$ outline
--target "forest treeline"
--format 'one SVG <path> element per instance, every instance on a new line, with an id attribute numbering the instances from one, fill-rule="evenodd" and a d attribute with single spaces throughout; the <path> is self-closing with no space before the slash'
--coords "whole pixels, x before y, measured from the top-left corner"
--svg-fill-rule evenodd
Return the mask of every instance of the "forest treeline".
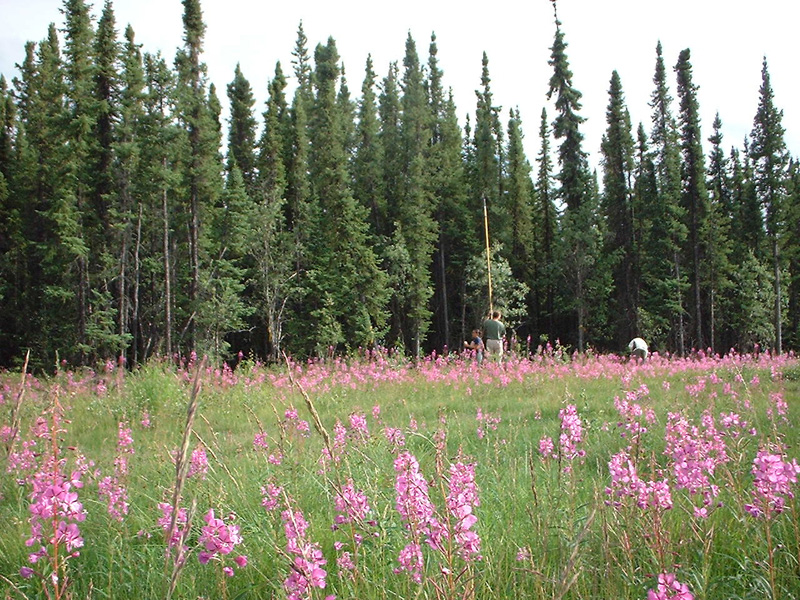
<path id="1" fill-rule="evenodd" d="M 81 365 L 116 356 L 135 366 L 151 357 L 208 353 L 223 359 L 239 353 L 269 360 L 287 352 L 302 357 L 379 346 L 414 354 L 458 348 L 490 306 L 502 310 L 520 346 L 534 348 L 544 340 L 578 349 L 621 350 L 633 335 L 642 335 L 660 352 L 751 350 L 757 345 L 780 352 L 800 343 L 800 173 L 785 144 L 781 110 L 775 106 L 766 58 L 753 130 L 740 147 L 725 148 L 719 114 L 704 141 L 689 49 L 682 51 L 672 67 L 656 47 L 649 121 L 633 129 L 619 75 L 611 72 L 599 170 L 590 169 L 581 132 L 581 93 L 573 85 L 564 31 L 556 19 L 549 63 L 553 71 L 537 130 L 539 153 L 526 157 L 520 113 L 495 106 L 488 59 L 484 54 L 475 110 L 460 124 L 432 34 L 425 59 L 409 33 L 403 58 L 380 74 L 368 58 L 358 96 L 351 93 L 334 39 L 310 47 L 300 22 L 289 73 L 277 62 L 264 107 L 256 107 L 252 87 L 238 66 L 223 93 L 209 81 L 203 58 L 204 21 L 199 0 L 183 0 L 184 44 L 173 58 L 143 51 L 129 25 L 120 36 L 110 0 L 95 21 L 85 0 L 64 0 L 62 29 L 52 24 L 42 41 L 25 45 L 25 58 L 11 82 L 0 76 L 0 365 L 18 364 L 28 349 L 36 365 L 63 359 Z M 220 93 L 227 94 L 231 115 L 222 123 Z M 486 224 L 491 236 L 491 269 L 487 269 Z"/>

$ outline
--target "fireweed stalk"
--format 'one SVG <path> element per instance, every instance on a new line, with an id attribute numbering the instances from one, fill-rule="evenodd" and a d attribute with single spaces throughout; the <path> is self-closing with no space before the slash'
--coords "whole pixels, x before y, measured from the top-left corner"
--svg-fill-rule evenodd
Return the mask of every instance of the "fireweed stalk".
<path id="1" fill-rule="evenodd" d="M 458 597 L 457 587 L 464 586 L 463 597 L 473 597 L 472 577 L 466 576 L 473 562 L 481 560 L 480 547 L 480 538 L 473 528 L 477 521 L 474 510 L 480 504 L 475 478 L 475 464 L 460 461 L 450 465 L 447 472 L 447 491 L 445 497 L 446 512 L 443 517 L 439 517 L 430 498 L 427 482 L 420 472 L 418 460 L 408 452 L 402 452 L 395 461 L 396 481 L 396 509 L 405 523 L 410 539 L 398 557 L 399 567 L 394 572 L 406 572 L 416 584 L 423 584 L 423 567 L 422 542 L 441 554 L 443 563 L 441 569 L 443 580 L 429 579 L 440 599 Z M 460 559 L 464 566 L 458 568 L 456 559 Z"/>
<path id="2" fill-rule="evenodd" d="M 178 508 L 181 502 L 183 488 L 188 477 L 189 465 L 189 449 L 193 426 L 196 415 L 201 385 L 201 375 L 206 361 L 204 357 L 196 368 L 190 399 L 187 408 L 187 418 L 181 448 L 176 458 L 176 475 L 173 490 L 169 526 L 166 530 L 166 540 L 167 546 L 165 566 L 165 573 L 169 574 L 166 600 L 170 600 L 175 590 L 179 576 L 186 564 L 187 550 L 184 541 L 190 529 L 195 503 L 192 504 L 192 509 L 186 515 L 186 522 L 182 530 L 178 532 L 180 510 Z M 177 542 L 173 551 L 173 540 Z"/>
<path id="3" fill-rule="evenodd" d="M 114 519 L 121 522 L 128 513 L 129 508 L 127 487 L 128 465 L 128 456 L 135 454 L 131 430 L 125 422 L 119 422 L 118 428 L 117 454 L 114 461 L 114 475 L 105 477 L 98 482 L 99 497 L 106 499 L 108 513 Z"/>
<path id="4" fill-rule="evenodd" d="M 797 483 L 797 476 L 800 471 L 800 466 L 794 458 L 790 463 L 782 454 L 773 454 L 761 448 L 753 461 L 752 472 L 754 478 L 752 494 L 753 504 L 747 504 L 743 507 L 750 515 L 763 520 L 768 553 L 768 567 L 772 596 L 777 599 L 778 595 L 776 587 L 776 571 L 774 559 L 774 546 L 772 538 L 772 523 L 775 517 L 784 511 L 787 499 L 794 499 L 792 485 Z"/>
<path id="5" fill-rule="evenodd" d="M 353 596 L 358 597 L 357 590 L 362 581 L 362 575 L 360 569 L 360 560 L 362 553 L 362 544 L 370 537 L 378 537 L 377 522 L 369 517 L 373 512 L 365 491 L 356 488 L 352 478 L 348 478 L 342 487 L 336 493 L 334 498 L 335 510 L 334 524 L 330 527 L 334 531 L 342 531 L 348 534 L 349 538 L 348 542 L 334 541 L 334 547 L 337 553 L 338 576 L 351 582 L 355 587 Z"/>
<path id="6" fill-rule="evenodd" d="M 30 512 L 31 536 L 25 543 L 34 550 L 29 556 L 30 564 L 39 566 L 46 563 L 47 568 L 22 567 L 19 573 L 24 577 L 38 576 L 43 584 L 43 590 L 47 599 L 59 599 L 65 597 L 70 582 L 67 571 L 67 561 L 78 556 L 84 543 L 78 524 L 86 519 L 86 513 L 76 491 L 83 486 L 81 479 L 90 466 L 82 460 L 78 460 L 78 468 L 67 475 L 66 470 L 66 459 L 61 456 L 60 436 L 65 433 L 63 411 L 59 399 L 59 390 L 56 386 L 53 391 L 53 403 L 49 410 L 50 429 L 40 431 L 40 438 L 50 441 L 50 450 L 42 467 L 33 477 L 33 490 L 31 494 Z"/>
<path id="7" fill-rule="evenodd" d="M 326 587 L 327 572 L 322 568 L 327 564 L 318 542 L 312 542 L 308 539 L 307 532 L 309 525 L 301 511 L 294 509 L 289 498 L 285 496 L 285 509 L 281 514 L 286 540 L 286 552 L 291 562 L 290 574 L 284 581 L 284 588 L 287 593 L 287 600 L 311 600 L 314 588 L 322 589 Z M 333 600 L 334 596 L 327 596 L 325 600 Z"/>

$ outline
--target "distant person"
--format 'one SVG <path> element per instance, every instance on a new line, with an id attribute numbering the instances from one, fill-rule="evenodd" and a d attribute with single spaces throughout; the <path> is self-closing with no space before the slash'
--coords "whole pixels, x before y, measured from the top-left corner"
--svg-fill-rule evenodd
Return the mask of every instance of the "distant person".
<path id="1" fill-rule="evenodd" d="M 504 325 L 501 321 L 501 312 L 495 311 L 483 322 L 484 342 L 489 357 L 493 359 L 498 359 L 502 357 L 503 353 L 503 345 L 506 329 Z"/>
<path id="2" fill-rule="evenodd" d="M 638 358 L 642 360 L 646 360 L 649 354 L 648 344 L 640 337 L 636 337 L 630 341 L 628 346 L 631 354 L 631 357 Z"/>
<path id="3" fill-rule="evenodd" d="M 475 352 L 475 357 L 478 364 L 482 364 L 485 347 L 481 335 L 481 331 L 478 329 L 473 329 L 471 340 L 464 342 L 464 347 Z"/>

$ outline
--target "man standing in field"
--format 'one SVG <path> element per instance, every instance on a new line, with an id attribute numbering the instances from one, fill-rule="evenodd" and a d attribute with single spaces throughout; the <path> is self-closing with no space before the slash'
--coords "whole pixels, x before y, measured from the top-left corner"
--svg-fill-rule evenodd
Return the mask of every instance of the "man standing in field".
<path id="1" fill-rule="evenodd" d="M 495 310 L 491 315 L 491 317 L 486 319 L 483 324 L 484 337 L 484 341 L 488 356 L 492 359 L 501 359 L 503 352 L 503 345 L 506 329 L 501 320 L 501 313 Z"/>

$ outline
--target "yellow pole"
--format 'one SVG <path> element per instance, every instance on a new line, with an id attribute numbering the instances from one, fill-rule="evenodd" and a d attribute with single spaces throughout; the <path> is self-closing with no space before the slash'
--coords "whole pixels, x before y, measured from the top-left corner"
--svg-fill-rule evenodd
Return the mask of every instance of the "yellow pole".
<path id="1" fill-rule="evenodd" d="M 486 249 L 488 284 L 489 308 L 490 315 L 493 311 L 492 292 L 491 264 L 490 255 L 489 228 L 488 225 L 488 215 L 486 199 L 484 196 L 483 201 L 484 222 Z"/>

